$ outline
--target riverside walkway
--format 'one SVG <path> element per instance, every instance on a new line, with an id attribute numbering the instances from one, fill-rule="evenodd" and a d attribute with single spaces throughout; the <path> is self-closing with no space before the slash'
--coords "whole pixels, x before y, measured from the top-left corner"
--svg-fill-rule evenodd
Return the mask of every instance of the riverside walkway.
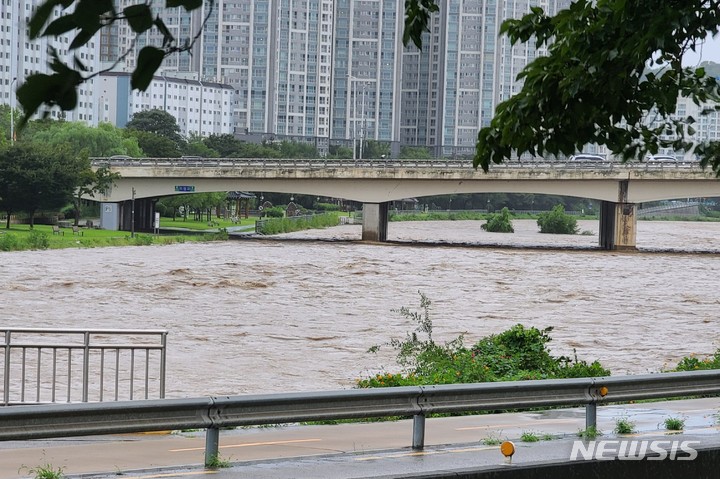
<path id="1" fill-rule="evenodd" d="M 164 477 L 211 477 L 215 479 L 293 477 L 297 478 L 440 477 L 436 474 L 421 476 L 430 471 L 489 470 L 508 468 L 497 445 L 486 445 L 487 439 L 513 440 L 517 448 L 512 467 L 549 467 L 554 464 L 567 462 L 578 431 L 584 428 L 585 414 L 583 407 L 519 413 L 493 414 L 430 419 L 425 451 L 412 451 L 408 446 L 413 421 L 328 425 L 296 425 L 243 428 L 223 432 L 220 448 L 220 458 L 232 467 L 214 470 L 203 469 L 205 434 L 191 431 L 160 434 L 135 434 L 49 440 L 0 442 L 0 479 L 16 479 L 34 477 L 28 470 L 47 465 L 62 469 L 66 477 L 88 479 L 117 477 L 145 479 Z M 662 402 L 603 406 L 598 409 L 598 427 L 604 434 L 597 439 L 613 439 L 616 419 L 623 418 L 635 423 L 636 432 L 632 439 L 655 438 L 698 441 L 699 447 L 720 448 L 720 397 Z M 664 421 L 668 416 L 685 419 L 685 432 L 679 436 L 665 430 Z M 520 441 L 522 433 L 531 433 L 542 439 L 534 443 Z"/>

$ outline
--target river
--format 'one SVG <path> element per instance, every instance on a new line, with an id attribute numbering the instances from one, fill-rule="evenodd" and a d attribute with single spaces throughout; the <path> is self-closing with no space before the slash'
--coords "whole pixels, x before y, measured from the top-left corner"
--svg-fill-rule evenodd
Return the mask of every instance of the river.
<path id="1" fill-rule="evenodd" d="M 389 238 L 404 243 L 384 245 L 359 243 L 360 227 L 355 225 L 295 233 L 271 239 L 133 247 L 16 252 L 0 252 L 1 322 L 6 327 L 110 328 L 168 329 L 167 397 L 352 388 L 355 379 L 384 368 L 395 371 L 393 351 L 385 346 L 376 356 L 366 349 L 403 335 L 414 327 L 392 309 L 419 306 L 419 291 L 431 299 L 436 340 L 449 340 L 465 332 L 468 344 L 487 334 L 500 332 L 517 323 L 542 328 L 553 326 L 551 348 L 555 354 L 573 354 L 590 361 L 598 359 L 615 374 L 654 372 L 675 364 L 685 354 L 711 355 L 720 345 L 719 304 L 715 283 L 720 267 L 720 223 L 638 222 L 638 252 L 606 252 L 597 250 L 597 223 L 593 221 L 579 222 L 586 235 L 540 235 L 533 220 L 515 221 L 516 234 L 488 234 L 474 221 L 390 223 Z"/>

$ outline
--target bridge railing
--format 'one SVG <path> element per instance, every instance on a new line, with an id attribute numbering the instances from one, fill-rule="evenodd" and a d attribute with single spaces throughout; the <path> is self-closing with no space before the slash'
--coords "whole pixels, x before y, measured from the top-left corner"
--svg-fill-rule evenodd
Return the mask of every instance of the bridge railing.
<path id="1" fill-rule="evenodd" d="M 567 406 L 586 406 L 586 427 L 596 426 L 597 405 L 623 401 L 720 394 L 720 370 L 700 371 L 630 376 L 405 387 L 239 396 L 211 397 L 188 399 L 148 400 L 101 403 L 61 404 L 0 408 L 0 440 L 21 440 L 197 428 L 206 429 L 205 464 L 217 457 L 220 427 L 290 423 L 308 421 L 405 416 L 414 417 L 412 447 L 418 449 L 424 448 L 425 416 L 434 413 L 473 412 Z"/>
<path id="2" fill-rule="evenodd" d="M 160 330 L 66 329 L 22 328 L 0 328 L 0 332 L 4 335 L 3 353 L 0 357 L 0 368 L 2 391 L 2 406 L 43 403 L 133 400 L 139 397 L 146 399 L 152 397 L 165 398 L 166 346 L 167 331 Z"/>
<path id="3" fill-rule="evenodd" d="M 253 158 L 111 158 L 91 157 L 93 166 L 132 167 L 179 167 L 186 168 L 227 167 L 236 168 L 241 167 L 264 168 L 320 168 L 324 169 L 339 168 L 370 168 L 374 169 L 405 168 L 474 169 L 472 160 L 444 158 L 428 159 L 329 159 L 325 158 L 313 159 L 275 159 Z M 670 163 L 656 162 L 635 162 L 623 163 L 615 161 L 591 162 L 558 160 L 554 161 L 534 160 L 536 161 L 511 161 L 491 165 L 490 170 L 523 169 L 592 169 L 609 170 L 616 169 L 667 170 L 671 169 L 699 167 L 699 163 L 680 161 Z"/>

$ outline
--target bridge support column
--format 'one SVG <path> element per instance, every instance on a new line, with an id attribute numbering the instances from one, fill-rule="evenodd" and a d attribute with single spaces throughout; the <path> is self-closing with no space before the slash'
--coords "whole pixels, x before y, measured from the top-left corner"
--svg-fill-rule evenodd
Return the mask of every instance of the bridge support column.
<path id="1" fill-rule="evenodd" d="M 627 202 L 627 196 L 628 180 L 620 182 L 619 189 L 619 202 L 601 201 L 600 213 L 599 244 L 603 250 L 631 250 L 636 249 L 636 235 L 637 225 L 636 204 Z"/>
<path id="2" fill-rule="evenodd" d="M 363 217 L 362 240 L 367 241 L 382 242 L 387 241 L 388 219 L 388 214 L 389 202 L 384 202 L 380 203 L 363 203 Z"/>
<path id="3" fill-rule="evenodd" d="M 125 231 L 133 231 L 132 225 L 133 215 L 135 226 L 134 231 L 148 232 L 152 232 L 154 224 L 155 199 L 151 198 L 141 198 L 135 200 L 134 211 L 134 216 L 132 212 L 133 209 L 132 200 L 128 200 L 120 203 L 120 222 L 119 229 Z"/>

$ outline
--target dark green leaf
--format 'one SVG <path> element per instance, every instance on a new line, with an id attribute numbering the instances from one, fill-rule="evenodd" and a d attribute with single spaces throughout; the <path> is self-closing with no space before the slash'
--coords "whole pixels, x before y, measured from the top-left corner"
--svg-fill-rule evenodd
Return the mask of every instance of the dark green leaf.
<path id="1" fill-rule="evenodd" d="M 50 75 L 42 74 L 32 74 L 26 78 L 24 83 L 16 90 L 17 98 L 22 106 L 24 113 L 20 126 L 23 126 L 29 118 L 35 114 L 42 104 L 52 99 L 52 90 L 56 87 L 52 84 Z"/>
<path id="2" fill-rule="evenodd" d="M 43 32 L 42 36 L 56 36 L 61 35 L 78 27 L 73 16 L 71 15 L 65 15 L 58 18 L 49 24 L 47 28 Z"/>
<path id="3" fill-rule="evenodd" d="M 125 8 L 123 11 L 132 30 L 137 33 L 142 33 L 153 27 L 153 17 L 149 5 L 145 4 L 137 4 Z"/>
<path id="4" fill-rule="evenodd" d="M 160 17 L 159 16 L 155 19 L 154 23 L 159 31 L 163 36 L 163 47 L 166 47 L 170 45 L 175 41 L 174 37 Z"/>
<path id="5" fill-rule="evenodd" d="M 100 25 L 98 24 L 96 29 L 84 29 L 79 32 L 70 44 L 69 49 L 75 49 L 83 46 L 89 42 L 100 28 Z"/>
<path id="6" fill-rule="evenodd" d="M 186 11 L 190 11 L 199 8 L 202 4 L 202 0 L 166 0 L 166 7 L 171 8 L 182 6 L 184 7 Z"/>
<path id="7" fill-rule="evenodd" d="M 149 46 L 145 46 L 139 53 L 136 68 L 131 77 L 131 88 L 145 91 L 149 85 L 155 73 L 163 61 L 165 54 L 163 50 Z"/>
<path id="8" fill-rule="evenodd" d="M 38 37 L 43 27 L 53 12 L 54 7 L 60 3 L 59 0 L 48 0 L 38 7 L 28 24 L 30 40 Z"/>

